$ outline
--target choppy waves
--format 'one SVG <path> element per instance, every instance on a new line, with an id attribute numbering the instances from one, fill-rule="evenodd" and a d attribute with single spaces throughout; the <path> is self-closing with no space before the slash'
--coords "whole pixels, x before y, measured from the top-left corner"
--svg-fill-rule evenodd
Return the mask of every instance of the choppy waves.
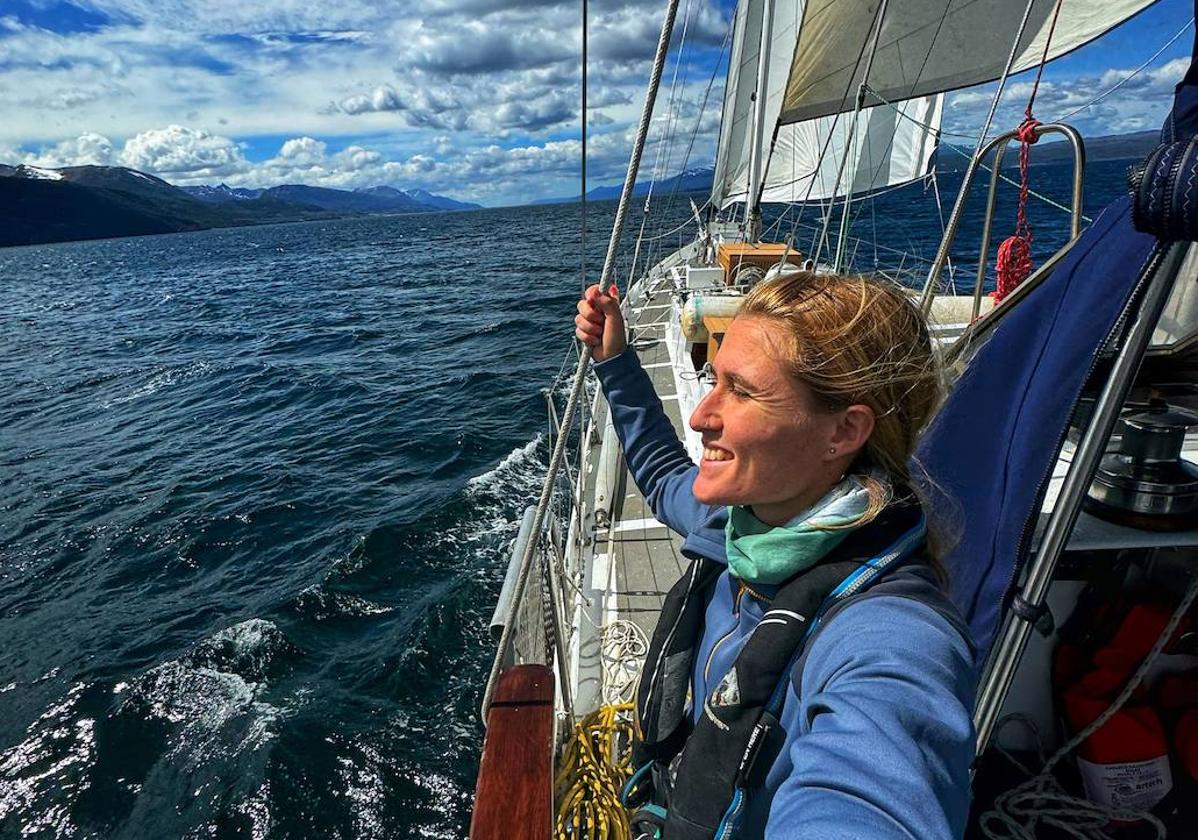
<path id="1" fill-rule="evenodd" d="M 490 654 L 486 627 L 522 507 L 535 497 L 545 467 L 541 387 L 553 378 L 567 345 L 572 280 L 533 306 L 523 297 L 533 278 L 512 267 L 509 312 L 416 251 L 381 254 L 352 244 L 366 230 L 413 224 L 411 218 L 67 245 L 0 253 L 0 265 L 15 282 L 0 293 L 0 307 L 17 314 L 18 329 L 0 338 L 0 370 L 13 387 L 0 404 L 0 510 L 0 837 L 461 836 L 466 826 L 481 734 L 476 708 Z M 464 232 L 479 220 L 456 217 Z"/>

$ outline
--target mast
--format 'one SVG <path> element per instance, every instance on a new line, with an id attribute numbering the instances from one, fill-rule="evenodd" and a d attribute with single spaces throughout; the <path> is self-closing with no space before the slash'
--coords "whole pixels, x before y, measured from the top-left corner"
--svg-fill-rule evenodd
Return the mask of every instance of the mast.
<path id="1" fill-rule="evenodd" d="M 878 46 L 882 26 L 889 0 L 882 0 L 878 8 L 872 35 L 872 39 L 861 82 L 858 87 L 853 114 L 843 155 L 836 181 L 838 187 L 848 158 L 852 155 L 856 142 L 857 126 L 868 88 L 868 81 Z M 841 272 L 848 232 L 852 195 L 851 183 L 846 185 L 844 206 L 833 265 L 833 270 L 837 273 Z M 835 202 L 835 186 L 832 201 Z"/>
<path id="2" fill-rule="evenodd" d="M 750 148 L 749 179 L 745 218 L 747 239 L 751 242 L 758 241 L 760 230 L 760 204 L 758 200 L 762 178 L 762 161 L 766 116 L 765 106 L 767 95 L 770 55 L 773 37 L 775 0 L 765 0 L 764 17 L 758 54 L 758 70 L 756 87 L 753 97 L 753 129 Z"/>

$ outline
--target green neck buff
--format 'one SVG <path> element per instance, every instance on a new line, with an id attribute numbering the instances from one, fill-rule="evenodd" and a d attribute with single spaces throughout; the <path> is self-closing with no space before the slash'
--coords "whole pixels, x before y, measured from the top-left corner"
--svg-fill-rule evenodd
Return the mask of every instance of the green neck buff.
<path id="1" fill-rule="evenodd" d="M 853 531 L 852 527 L 843 527 L 859 519 L 869 505 L 868 491 L 856 476 L 845 478 L 817 502 L 784 525 L 770 526 L 756 518 L 748 507 L 730 506 L 726 533 L 726 546 L 730 574 L 748 583 L 777 584 L 814 565 Z"/>

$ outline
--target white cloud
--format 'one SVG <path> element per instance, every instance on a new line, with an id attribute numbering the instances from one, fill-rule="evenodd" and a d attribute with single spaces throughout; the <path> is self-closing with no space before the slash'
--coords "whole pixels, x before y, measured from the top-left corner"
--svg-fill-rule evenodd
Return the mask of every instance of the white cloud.
<path id="1" fill-rule="evenodd" d="M 334 166 L 343 171 L 356 172 L 367 171 L 382 164 L 385 160 L 383 155 L 377 151 L 354 145 L 349 147 L 333 156 L 331 160 Z"/>
<path id="2" fill-rule="evenodd" d="M 1097 75 L 1087 75 L 1064 79 L 1044 79 L 1036 94 L 1034 113 L 1041 122 L 1057 121 L 1066 117 L 1087 136 L 1102 136 L 1159 128 L 1172 103 L 1172 91 L 1188 66 L 1190 60 L 1178 58 L 1133 75 L 1133 68 L 1114 68 Z M 947 131 L 975 137 L 983 123 L 994 93 L 994 84 L 948 95 L 944 124 Z M 1033 86 L 1029 80 L 1006 85 L 990 136 L 1019 126 Z M 966 138 L 949 138 L 960 144 Z"/>
<path id="3" fill-rule="evenodd" d="M 127 141 L 119 157 L 120 163 L 131 168 L 156 174 L 168 179 L 179 177 L 190 179 L 211 178 L 225 178 L 247 170 L 249 165 L 236 143 L 229 138 L 212 134 L 206 130 L 188 128 L 173 124 L 163 129 L 154 129 L 142 132 Z"/>
<path id="4" fill-rule="evenodd" d="M 88 132 L 74 139 L 63 141 L 33 156 L 24 156 L 22 161 L 33 165 L 53 167 L 88 165 L 112 165 L 117 161 L 113 145 L 108 138 L 93 132 Z"/>
<path id="5" fill-rule="evenodd" d="M 112 18 L 106 27 L 63 35 L 9 21 L 0 24 L 0 150 L 48 165 L 108 161 L 151 171 L 177 183 L 225 181 L 252 186 L 299 182 L 333 186 L 414 185 L 493 202 L 573 192 L 578 168 L 578 131 L 580 31 L 577 0 L 341 0 L 331 5 L 285 0 L 214 4 L 209 0 L 86 0 L 87 8 Z M 591 4 L 589 174 L 594 183 L 616 181 L 623 173 L 661 20 L 660 0 L 594 0 Z M 1114 95 L 1074 118 L 1091 135 L 1159 126 L 1183 61 L 1176 61 L 1136 76 Z M 692 18 L 686 26 L 692 72 L 683 75 L 674 145 L 679 157 L 694 126 L 710 66 L 727 30 L 729 0 L 691 0 Z M 1062 79 L 1049 70 L 1037 101 L 1040 118 L 1053 118 L 1084 103 L 1131 72 L 1117 69 L 1090 78 Z M 950 95 L 945 128 L 975 135 L 989 104 L 989 91 L 967 91 Z M 689 166 L 711 161 L 722 98 L 716 87 L 697 133 Z M 1027 93 L 1027 83 L 1011 85 L 995 125 L 1017 125 Z M 289 138 L 269 160 L 261 160 L 261 137 Z M 656 158 L 656 137 L 644 155 L 646 172 Z"/>
<path id="6" fill-rule="evenodd" d="M 339 108 L 347 114 L 354 115 L 369 112 L 379 112 L 403 110 L 406 106 L 397 93 L 390 85 L 379 85 L 370 94 L 350 96 L 344 99 L 339 103 Z"/>
<path id="7" fill-rule="evenodd" d="M 279 151 L 278 158 L 289 162 L 294 165 L 313 164 L 320 162 L 325 157 L 327 146 L 325 142 L 309 137 L 292 138 L 284 142 Z"/>

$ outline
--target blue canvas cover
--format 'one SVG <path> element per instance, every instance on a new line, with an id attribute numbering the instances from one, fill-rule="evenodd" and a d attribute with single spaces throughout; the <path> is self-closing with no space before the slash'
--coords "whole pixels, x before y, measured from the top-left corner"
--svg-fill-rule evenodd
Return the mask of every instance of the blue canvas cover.
<path id="1" fill-rule="evenodd" d="M 1051 276 L 1006 315 L 971 361 L 920 444 L 916 458 L 948 500 L 940 499 L 939 508 L 956 518 L 958 540 L 944 559 L 951 578 L 949 593 L 966 618 L 978 647 L 979 665 L 985 661 L 1004 613 L 1014 594 L 1017 575 L 1030 551 L 1023 534 L 1036 524 L 1047 483 L 1074 408 L 1101 349 L 1129 301 L 1157 240 L 1132 228 L 1130 199 L 1124 198 L 1106 207 Z M 1172 109 L 1162 131 L 1162 142 L 1183 142 L 1198 135 L 1198 32 L 1189 68 L 1175 91 Z"/>
<path id="2" fill-rule="evenodd" d="M 1126 305 L 1156 240 L 1131 228 L 1129 199 L 1121 199 L 1104 210 L 1052 275 L 1007 314 L 973 358 L 921 442 L 916 458 L 948 499 L 940 499 L 936 508 L 954 518 L 958 540 L 945 559 L 950 577 L 950 595 L 968 621 L 982 662 L 991 645 L 1001 616 L 1011 596 L 1016 573 L 1027 557 L 1020 554 L 1023 529 L 1034 526 L 1046 485 L 1076 403 L 1095 359 Z"/>

